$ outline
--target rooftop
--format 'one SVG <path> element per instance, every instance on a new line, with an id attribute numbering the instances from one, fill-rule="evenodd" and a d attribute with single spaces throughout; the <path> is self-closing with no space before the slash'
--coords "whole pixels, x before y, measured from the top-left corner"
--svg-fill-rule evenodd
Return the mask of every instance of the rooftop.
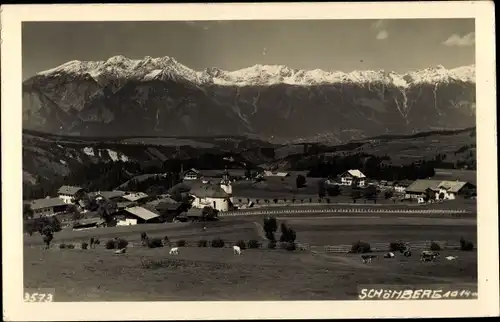
<path id="1" fill-rule="evenodd" d="M 135 206 L 137 207 L 126 208 L 124 211 L 128 212 L 144 220 L 150 220 L 159 217 L 159 215 L 150 210 L 143 207 L 141 207 Z"/>
<path id="2" fill-rule="evenodd" d="M 77 193 L 81 190 L 83 190 L 83 188 L 76 186 L 70 186 L 64 185 L 59 188 L 58 193 L 59 194 L 71 195 L 75 195 Z"/>
<path id="3" fill-rule="evenodd" d="M 36 199 L 31 201 L 30 203 L 31 207 L 33 210 L 46 208 L 50 207 L 63 206 L 68 205 L 59 198 L 45 198 L 43 199 Z"/>

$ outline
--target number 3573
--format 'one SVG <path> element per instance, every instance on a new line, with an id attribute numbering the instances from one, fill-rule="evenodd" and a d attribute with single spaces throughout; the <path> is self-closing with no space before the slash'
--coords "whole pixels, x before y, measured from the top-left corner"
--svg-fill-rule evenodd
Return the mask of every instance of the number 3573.
<path id="1" fill-rule="evenodd" d="M 24 301 L 27 302 L 52 302 L 53 300 L 53 294 L 49 293 L 30 293 L 26 292 L 25 294 L 24 292 Z"/>

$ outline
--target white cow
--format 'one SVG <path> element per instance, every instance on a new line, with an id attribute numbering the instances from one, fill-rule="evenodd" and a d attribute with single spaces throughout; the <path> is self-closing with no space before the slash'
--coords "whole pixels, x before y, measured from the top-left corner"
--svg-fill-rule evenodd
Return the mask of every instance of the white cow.
<path id="1" fill-rule="evenodd" d="M 175 248 L 171 248 L 169 252 L 170 255 L 178 255 L 178 247 L 173 247 Z"/>
<path id="2" fill-rule="evenodd" d="M 447 260 L 454 260 L 458 258 L 458 256 L 449 256 L 445 257 Z"/>
<path id="3" fill-rule="evenodd" d="M 241 248 L 238 246 L 233 246 L 233 251 L 235 255 L 238 254 L 236 255 L 241 255 Z"/>
<path id="4" fill-rule="evenodd" d="M 395 256 L 396 255 L 392 252 L 389 252 L 385 254 L 384 257 L 385 258 L 394 258 Z"/>

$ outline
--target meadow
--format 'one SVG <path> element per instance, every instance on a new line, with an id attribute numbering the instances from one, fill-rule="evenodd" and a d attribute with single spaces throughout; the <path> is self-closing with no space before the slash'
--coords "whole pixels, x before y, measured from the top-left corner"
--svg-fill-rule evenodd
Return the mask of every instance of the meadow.
<path id="1" fill-rule="evenodd" d="M 167 254 L 170 247 L 150 248 L 139 246 L 140 234 L 144 230 L 149 236 L 163 238 L 166 234 L 172 242 L 181 239 L 195 242 L 201 239 L 221 238 L 227 241 L 256 239 L 266 245 L 261 228 L 262 218 L 258 216 L 223 218 L 218 222 L 206 224 L 207 230 L 203 232 L 201 223 L 144 225 L 103 228 L 76 232 L 65 230 L 55 234 L 53 248 L 43 250 L 40 235 L 25 236 L 24 257 L 24 285 L 29 288 L 55 288 L 55 301 L 120 301 L 203 300 L 347 300 L 356 298 L 358 284 L 401 284 L 405 285 L 461 283 L 477 283 L 477 251 L 443 250 L 437 262 L 419 262 L 418 249 L 412 257 L 404 257 L 397 253 L 394 259 L 378 258 L 370 264 L 362 264 L 359 254 L 325 253 L 323 245 L 350 244 L 359 239 L 370 243 L 381 242 L 391 243 L 399 239 L 409 242 L 428 240 L 457 242 L 461 236 L 476 243 L 476 225 L 474 219 L 412 218 L 403 220 L 401 216 L 382 218 L 348 218 L 334 214 L 330 216 L 307 216 L 278 218 L 278 224 L 284 221 L 297 232 L 297 242 L 312 244 L 311 251 L 290 251 L 279 249 L 246 249 L 241 256 L 234 255 L 231 248 L 181 247 L 178 257 Z M 99 236 L 102 245 L 95 249 L 58 249 L 57 243 L 77 243 L 88 240 L 89 236 Z M 125 254 L 117 255 L 103 247 L 103 242 L 114 237 L 126 238 L 130 244 Z M 458 260 L 448 261 L 443 258 L 449 254 L 458 255 Z"/>

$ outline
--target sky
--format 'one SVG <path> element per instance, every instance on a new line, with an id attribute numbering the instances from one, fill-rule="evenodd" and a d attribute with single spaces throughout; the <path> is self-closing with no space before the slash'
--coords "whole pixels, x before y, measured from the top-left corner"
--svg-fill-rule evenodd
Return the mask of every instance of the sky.
<path id="1" fill-rule="evenodd" d="M 214 66 L 229 71 L 249 67 L 256 64 L 285 65 L 291 68 L 334 70 L 348 72 L 361 69 L 394 71 L 399 73 L 441 65 L 451 68 L 475 63 L 475 36 L 474 19 L 430 19 L 364 20 L 286 20 L 238 21 L 234 20 L 214 21 L 99 22 L 23 22 L 22 35 L 23 79 L 29 78 L 38 72 L 52 68 L 72 60 L 105 60 L 116 55 L 123 55 L 132 59 L 141 59 L 146 56 L 157 57 L 169 56 L 192 69 L 199 70 Z"/>

